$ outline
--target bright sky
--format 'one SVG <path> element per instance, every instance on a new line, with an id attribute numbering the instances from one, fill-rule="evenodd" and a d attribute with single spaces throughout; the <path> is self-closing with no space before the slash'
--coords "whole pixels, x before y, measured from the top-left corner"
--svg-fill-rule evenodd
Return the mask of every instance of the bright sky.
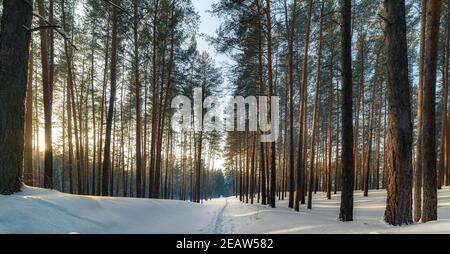
<path id="1" fill-rule="evenodd" d="M 199 30 L 200 34 L 203 34 L 207 36 L 215 36 L 216 32 L 220 25 L 220 20 L 216 17 L 212 16 L 208 11 L 212 9 L 211 5 L 219 0 L 193 0 L 193 4 L 196 10 L 201 17 L 200 19 Z M 205 50 L 215 59 L 217 66 L 223 67 L 231 61 L 226 55 L 219 54 L 215 51 L 213 46 L 209 45 L 205 38 L 200 36 L 197 40 L 198 42 L 198 49 L 201 51 Z"/>

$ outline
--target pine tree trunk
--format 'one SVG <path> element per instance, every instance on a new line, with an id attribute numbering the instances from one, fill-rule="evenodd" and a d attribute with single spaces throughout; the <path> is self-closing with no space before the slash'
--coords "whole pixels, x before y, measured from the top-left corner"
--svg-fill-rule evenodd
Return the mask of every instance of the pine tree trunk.
<path id="1" fill-rule="evenodd" d="M 138 30 L 139 26 L 138 13 L 138 0 L 134 0 L 134 21 L 133 25 L 134 45 L 134 77 L 135 87 L 136 127 L 136 193 L 138 198 L 143 198 L 142 191 L 142 173 L 143 169 L 142 164 L 142 155 L 141 148 L 142 150 L 141 137 L 141 132 L 142 128 L 141 119 L 141 89 L 139 67 L 140 64 L 139 59 L 139 37 Z"/>
<path id="2" fill-rule="evenodd" d="M 351 28 L 352 12 L 352 5 L 351 0 L 341 0 L 341 13 L 342 17 L 341 26 L 341 41 L 342 53 L 341 60 L 343 92 L 342 103 L 342 192 L 340 213 L 339 217 L 341 221 L 353 221 L 353 201 L 354 179 L 353 142 L 353 123 L 352 119 L 353 115 L 352 111 L 353 97 L 351 44 L 352 44 L 352 33 Z"/>
<path id="3" fill-rule="evenodd" d="M 154 191 L 154 177 L 155 149 L 157 137 L 157 110 L 158 106 L 157 87 L 158 86 L 157 81 L 157 54 L 158 56 L 157 49 L 158 49 L 157 45 L 158 41 L 157 40 L 158 14 L 159 4 L 159 0 L 156 0 L 154 7 L 153 22 L 153 26 L 152 49 L 153 47 L 152 58 L 152 126 L 150 146 L 149 174 L 149 195 L 152 199 L 154 196 L 153 189 Z"/>
<path id="4" fill-rule="evenodd" d="M 23 180 L 24 184 L 29 186 L 33 186 L 33 124 L 33 77 L 34 67 L 33 46 L 30 47 L 28 70 L 28 79 L 25 112 L 25 120 L 24 141 L 24 161 Z"/>
<path id="5" fill-rule="evenodd" d="M 273 108 L 273 102 L 272 98 L 273 94 L 273 72 L 272 67 L 273 69 L 272 52 L 272 28 L 271 5 L 271 0 L 266 0 L 266 19 L 267 41 L 267 59 L 268 71 L 267 69 L 268 75 L 268 85 L 269 107 L 269 111 L 268 113 L 271 117 Z M 269 204 L 272 208 L 276 208 L 276 142 L 271 142 L 271 155 L 270 178 L 270 187 Z M 272 124 L 272 131 L 274 131 L 273 127 L 278 128 Z"/>
<path id="6" fill-rule="evenodd" d="M 117 8 L 113 8 L 112 15 L 112 39 L 111 50 L 110 81 L 111 85 L 109 105 L 106 126 L 105 140 L 103 161 L 102 172 L 103 176 L 102 183 L 102 196 L 109 196 L 109 181 L 110 175 L 109 173 L 111 161 L 111 143 L 112 129 L 114 113 L 114 109 L 116 93 L 117 73 L 117 62 L 118 40 L 118 12 Z M 117 4 L 120 0 L 116 0 L 115 3 Z"/>
<path id="7" fill-rule="evenodd" d="M 50 75 L 49 58 L 50 54 L 47 30 L 42 28 L 40 31 L 40 43 L 41 57 L 42 75 L 44 102 L 45 136 L 45 141 L 44 158 L 45 162 L 44 179 L 44 188 L 53 189 L 53 163 L 52 140 L 52 96 L 53 84 L 50 83 Z M 42 0 L 38 0 L 38 7 L 39 15 L 45 18 L 44 1 Z M 40 26 L 45 26 L 46 24 L 44 20 L 40 18 Z"/>
<path id="8" fill-rule="evenodd" d="M 436 130 L 435 116 L 436 96 L 437 57 L 438 51 L 441 0 L 428 0 L 427 5 L 426 45 L 425 46 L 425 69 L 423 103 L 423 128 L 427 131 L 423 131 L 423 180 L 423 200 L 422 221 L 427 222 L 437 220 L 437 183 L 436 152 L 436 142 L 435 138 Z"/>
<path id="9" fill-rule="evenodd" d="M 443 66 L 443 81 L 444 85 L 448 90 L 449 82 L 449 69 L 450 47 L 450 1 L 447 1 L 446 25 L 445 40 L 445 56 Z M 447 134 L 444 143 L 445 141 L 445 157 L 446 165 L 445 169 L 443 173 L 443 183 L 446 187 L 450 185 L 449 173 L 450 169 L 450 135 L 448 127 L 448 122 L 450 118 L 450 113 L 447 108 L 447 115 L 445 116 L 447 120 L 446 132 Z"/>
<path id="10" fill-rule="evenodd" d="M 337 109 L 336 116 L 336 135 L 335 133 L 336 139 L 336 149 L 335 164 L 335 168 L 334 185 L 335 183 L 334 190 L 334 194 L 336 195 L 338 191 L 340 184 L 339 179 L 343 178 L 339 175 L 340 171 L 340 165 L 339 161 L 340 155 L 339 157 L 340 137 L 340 114 L 339 109 Z M 339 105 L 340 101 L 339 102 L 340 97 L 338 92 L 336 100 L 336 104 Z"/>
<path id="11" fill-rule="evenodd" d="M 315 93 L 314 104 L 313 119 L 311 133 L 311 140 L 310 159 L 309 178 L 308 201 L 307 205 L 308 209 L 312 209 L 312 195 L 314 182 L 314 168 L 315 148 L 316 144 L 315 143 L 316 131 L 318 128 L 318 117 L 319 107 L 320 89 L 319 91 L 321 80 L 321 68 L 322 50 L 323 28 L 323 17 L 322 19 L 324 5 L 322 3 L 319 28 L 319 38 L 317 54 L 317 67 L 316 80 Z M 316 172 L 318 169 L 316 167 Z"/>
<path id="12" fill-rule="evenodd" d="M 263 40 L 262 35 L 263 31 L 262 18 L 263 20 L 261 1 L 257 0 L 258 16 L 258 72 L 259 94 L 262 97 L 265 93 L 263 77 Z M 259 150 L 260 154 L 260 173 L 261 177 L 260 181 L 261 189 L 261 205 L 267 205 L 266 186 L 266 171 L 265 154 L 265 150 L 264 145 L 261 141 Z"/>
<path id="13" fill-rule="evenodd" d="M 96 168 L 97 145 L 96 130 L 96 118 L 95 95 L 95 89 L 94 85 L 95 77 L 95 51 L 94 47 L 95 39 L 95 26 L 93 26 L 91 34 L 92 38 L 91 45 L 92 49 L 91 50 L 91 89 L 92 123 L 93 127 L 92 132 L 92 139 L 93 143 L 92 152 L 92 171 L 91 194 L 94 195 L 96 194 L 96 173 L 97 175 Z"/>
<path id="14" fill-rule="evenodd" d="M 381 189 L 380 188 L 380 174 L 381 154 L 381 142 L 382 122 L 382 116 L 383 100 L 383 96 L 381 95 L 379 96 L 378 105 L 378 111 L 377 128 L 376 141 L 375 170 L 375 183 L 374 188 L 377 190 Z"/>
<path id="15" fill-rule="evenodd" d="M 64 82 L 63 89 L 63 96 L 62 94 L 63 99 L 62 104 L 62 150 L 61 169 L 61 173 L 60 177 L 61 185 L 61 192 L 66 192 L 65 184 L 66 180 L 66 176 L 65 178 L 66 172 L 66 109 L 67 101 L 66 103 L 67 93 L 67 86 L 66 82 Z"/>
<path id="16" fill-rule="evenodd" d="M 103 137 L 104 133 L 104 123 L 106 103 L 106 90 L 108 79 L 108 74 L 109 60 L 110 62 L 109 56 L 109 52 L 110 46 L 109 39 L 110 31 L 109 33 L 110 22 L 108 22 L 108 26 L 105 47 L 105 53 L 104 64 L 103 77 L 102 92 L 101 103 L 99 129 L 98 154 L 97 163 L 97 167 L 99 171 L 97 175 L 97 182 L 96 195 L 101 195 L 102 189 L 102 177 L 103 173 L 102 168 L 102 164 L 103 160 L 102 151 L 104 139 Z"/>
<path id="17" fill-rule="evenodd" d="M 405 4 L 405 0 L 385 0 L 384 3 L 385 12 L 387 16 L 386 29 L 387 58 L 388 78 L 389 122 L 387 156 L 388 167 L 387 178 L 387 189 L 388 193 L 385 220 L 389 224 L 397 226 L 412 223 L 412 126 L 410 96 L 410 89 L 408 71 L 407 38 L 406 33 Z"/>
<path id="18" fill-rule="evenodd" d="M 448 142 L 449 138 L 448 137 L 448 100 L 449 92 L 448 83 L 445 78 L 446 74 L 445 72 L 448 71 L 448 63 L 446 66 L 445 62 L 447 57 L 447 53 L 448 43 L 447 38 L 448 38 L 447 33 L 448 29 L 446 27 L 446 33 L 443 39 L 444 42 L 447 42 L 442 49 L 443 54 L 442 73 L 442 92 L 441 129 L 440 150 L 439 159 L 439 163 L 438 170 L 439 168 L 438 188 L 442 190 L 442 186 L 446 185 L 446 173 L 448 169 Z"/>
<path id="19" fill-rule="evenodd" d="M 24 142 L 25 114 L 25 106 L 27 87 L 28 61 L 29 56 L 30 34 L 25 28 L 30 28 L 32 17 L 33 1 L 3 1 L 3 12 L 1 21 L 0 36 L 0 134 L 0 162 L 0 194 L 11 194 L 20 191 L 24 156 L 23 152 Z"/>
<path id="20" fill-rule="evenodd" d="M 371 99 L 370 105 L 369 122 L 368 133 L 369 133 L 368 137 L 367 152 L 365 165 L 364 182 L 364 197 L 368 197 L 370 186 L 371 167 L 372 155 L 373 130 L 374 126 L 374 116 L 376 96 L 376 92 L 380 83 L 379 72 L 379 65 L 380 59 L 381 49 L 377 52 L 376 57 L 375 70 L 374 83 L 372 84 Z"/>
<path id="21" fill-rule="evenodd" d="M 251 204 L 254 204 L 254 200 L 255 182 L 254 180 L 255 176 L 255 163 L 256 157 L 255 159 L 256 147 L 256 137 L 257 136 L 253 135 L 253 139 L 251 149 L 252 147 L 251 162 L 251 171 L 250 173 L 251 175 L 250 190 Z"/>
<path id="22" fill-rule="evenodd" d="M 306 150 L 306 134 L 306 125 L 307 103 L 307 86 L 309 51 L 310 37 L 312 14 L 313 4 L 312 0 L 308 0 L 308 14 L 307 19 L 305 40 L 304 55 L 302 71 L 300 103 L 299 128 L 299 147 L 298 152 L 297 175 L 297 188 L 295 202 L 295 211 L 300 211 L 300 203 L 304 203 L 306 188 L 306 171 L 305 162 L 306 158 L 305 154 Z"/>
<path id="23" fill-rule="evenodd" d="M 288 90 L 288 98 L 289 120 L 289 134 L 286 133 L 285 135 L 289 135 L 289 140 L 288 144 L 289 148 L 289 158 L 287 162 L 289 169 L 289 208 L 294 208 L 295 187 L 294 166 L 295 152 L 294 145 L 294 112 L 293 103 L 294 67 L 294 52 L 293 48 L 296 19 L 297 15 L 296 10 L 297 1 L 295 0 L 293 4 L 292 19 L 292 23 L 289 22 L 289 18 L 287 2 L 288 1 L 284 0 L 285 16 L 285 22 L 287 38 L 288 48 L 288 61 L 289 67 Z"/>
<path id="24" fill-rule="evenodd" d="M 427 0 L 422 0 L 421 30 L 420 39 L 420 62 L 418 94 L 418 98 L 417 121 L 417 134 L 416 157 L 416 161 L 414 175 L 414 221 L 417 222 L 421 220 L 422 214 L 422 197 L 423 175 L 422 165 L 423 163 L 422 145 L 423 137 L 423 85 L 424 81 L 425 59 L 425 43 L 426 21 L 427 17 L 426 12 L 427 8 L 426 4 Z"/>
<path id="25" fill-rule="evenodd" d="M 334 84 L 333 80 L 334 76 L 334 46 L 332 46 L 331 51 L 329 66 L 329 84 L 328 107 L 328 114 L 327 119 L 328 123 L 327 124 L 328 128 L 327 132 L 328 138 L 327 145 L 328 143 L 327 154 L 327 163 L 326 167 L 327 179 L 327 184 L 326 188 L 327 194 L 327 199 L 331 201 L 332 185 L 332 173 L 333 169 L 332 164 L 333 142 L 333 118 L 334 96 Z M 334 27 L 332 21 L 329 24 L 329 31 L 333 31 Z M 337 160 L 334 162 L 337 163 Z M 336 174 L 337 176 L 337 171 Z"/>

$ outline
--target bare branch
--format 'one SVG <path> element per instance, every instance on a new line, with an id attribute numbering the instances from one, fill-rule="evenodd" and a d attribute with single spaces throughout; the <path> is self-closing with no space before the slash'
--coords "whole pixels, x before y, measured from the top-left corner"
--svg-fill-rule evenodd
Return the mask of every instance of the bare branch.
<path id="1" fill-rule="evenodd" d="M 47 26 L 42 26 L 34 28 L 29 29 L 30 32 L 34 32 L 47 29 L 52 29 L 61 28 L 60 26 L 54 25 L 49 25 Z"/>
<path id="2" fill-rule="evenodd" d="M 131 17 L 131 13 L 130 15 L 127 10 L 124 8 L 114 3 L 110 0 L 102 0 L 107 3 L 115 8 L 116 8 L 127 15 L 127 16 Z"/>
<path id="3" fill-rule="evenodd" d="M 65 33 L 62 29 L 61 31 L 61 27 L 53 24 L 47 20 L 37 12 L 33 12 L 33 15 L 44 21 L 47 25 L 45 27 L 53 29 L 64 38 L 64 40 L 68 41 L 72 47 L 76 50 L 78 50 L 71 40 Z M 35 30 L 33 29 L 27 29 L 32 32 Z M 41 30 L 42 27 L 39 27 L 38 30 Z"/>

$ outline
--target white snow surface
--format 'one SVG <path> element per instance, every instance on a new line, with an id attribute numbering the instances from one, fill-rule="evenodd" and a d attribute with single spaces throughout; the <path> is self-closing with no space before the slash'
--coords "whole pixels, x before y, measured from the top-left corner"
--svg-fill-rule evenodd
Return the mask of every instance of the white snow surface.
<path id="1" fill-rule="evenodd" d="M 339 222 L 338 217 L 340 200 L 339 195 L 335 195 L 328 201 L 323 193 L 315 194 L 312 211 L 303 206 L 299 213 L 287 208 L 287 201 L 281 201 L 277 203 L 278 208 L 274 209 L 259 205 L 242 204 L 236 198 L 227 198 L 217 199 L 201 204 L 187 202 L 124 198 L 109 198 L 71 195 L 53 191 L 24 186 L 21 193 L 10 196 L 0 196 L 0 234 L 7 234 L 195 234 L 334 234 L 376 234 L 417 233 L 450 233 L 450 187 L 439 191 L 439 221 L 424 224 L 420 223 L 401 227 L 393 227 L 383 222 L 386 195 L 386 191 L 372 191 L 366 199 L 361 192 L 355 193 L 355 221 L 348 223 Z"/>

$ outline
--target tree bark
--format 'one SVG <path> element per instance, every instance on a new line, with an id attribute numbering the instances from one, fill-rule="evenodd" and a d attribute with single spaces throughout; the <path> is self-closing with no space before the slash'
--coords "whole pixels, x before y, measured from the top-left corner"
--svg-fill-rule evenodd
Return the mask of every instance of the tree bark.
<path id="1" fill-rule="evenodd" d="M 385 220 L 389 224 L 397 226 L 412 223 L 412 126 L 410 96 L 410 89 L 408 71 L 407 38 L 406 33 L 405 4 L 404 0 L 399 1 L 395 0 L 385 0 L 384 5 L 386 16 L 386 33 L 387 55 L 388 79 L 389 123 L 387 155 L 388 168 L 387 177 L 387 189 L 388 193 Z"/>
<path id="2" fill-rule="evenodd" d="M 330 50 L 331 50 L 329 64 L 329 84 L 328 107 L 328 111 L 327 122 L 328 128 L 327 132 L 328 138 L 327 145 L 328 143 L 327 154 L 327 163 L 326 167 L 327 181 L 326 192 L 327 190 L 327 199 L 331 201 L 332 185 L 332 173 L 333 169 L 332 164 L 333 142 L 333 118 L 334 96 L 334 84 L 333 80 L 334 76 L 334 56 L 335 50 L 333 45 Z M 332 32 L 334 31 L 334 27 L 332 21 L 329 24 L 329 31 Z M 337 160 L 334 162 L 337 163 Z M 336 173 L 337 176 L 337 172 Z"/>
<path id="3" fill-rule="evenodd" d="M 426 13 L 427 7 L 427 0 L 422 0 L 421 30 L 420 39 L 420 63 L 418 92 L 418 96 L 417 123 L 417 134 L 416 157 L 416 161 L 414 175 L 414 221 L 417 222 L 421 220 L 422 212 L 422 197 L 423 175 L 422 165 L 423 161 L 422 149 L 423 133 L 423 85 L 424 81 L 425 59 L 425 44 L 426 21 L 427 17 Z"/>
<path id="4" fill-rule="evenodd" d="M 158 18 L 159 0 L 156 0 L 156 3 L 154 4 L 153 25 L 153 29 L 152 46 L 153 50 L 152 55 L 153 53 L 152 60 L 152 126 L 150 146 L 149 174 L 149 196 L 154 197 L 153 191 L 154 189 L 154 173 L 155 167 L 154 169 L 155 159 L 155 151 L 157 136 L 157 109 L 158 105 L 157 88 L 157 40 L 158 32 L 157 34 Z"/>
<path id="5" fill-rule="evenodd" d="M 33 186 L 33 124 L 33 77 L 34 67 L 33 46 L 30 47 L 28 70 L 28 80 L 27 87 L 25 120 L 24 140 L 24 161 L 23 180 L 24 184 L 29 186 Z"/>
<path id="6" fill-rule="evenodd" d="M 289 157 L 288 161 L 289 173 L 289 208 L 294 208 L 295 187 L 294 166 L 295 152 L 294 145 L 294 115 L 293 102 L 294 66 L 294 49 L 293 51 L 294 38 L 296 19 L 297 15 L 296 10 L 297 1 L 295 0 L 293 4 L 292 19 L 289 23 L 289 14 L 288 9 L 287 2 L 288 1 L 284 0 L 285 16 L 285 22 L 287 38 L 288 48 L 288 63 L 289 67 L 288 90 L 288 98 L 289 120 Z"/>
<path id="7" fill-rule="evenodd" d="M 48 30 L 44 29 L 40 29 L 40 34 L 41 63 L 42 69 L 42 78 L 44 102 L 44 115 L 45 135 L 45 139 L 44 158 L 45 162 L 44 177 L 44 188 L 53 189 L 53 162 L 52 139 L 52 108 L 53 86 L 50 79 L 50 72 L 49 59 L 50 55 L 49 42 Z M 44 0 L 38 0 L 38 10 L 40 15 L 44 18 L 46 17 L 45 13 Z M 40 18 L 40 26 L 45 26 L 46 24 L 44 20 Z"/>
<path id="8" fill-rule="evenodd" d="M 109 196 L 109 173 L 111 161 L 111 157 L 110 153 L 111 147 L 112 125 L 113 125 L 114 109 L 116 93 L 117 89 L 116 85 L 117 81 L 117 62 L 118 40 L 118 12 L 117 8 L 113 8 L 112 15 L 112 35 L 111 54 L 110 77 L 110 83 L 111 87 L 109 104 L 106 127 L 104 153 L 102 171 L 103 176 L 102 183 L 102 196 Z M 116 0 L 115 3 L 117 4 L 120 0 Z"/>
<path id="9" fill-rule="evenodd" d="M 443 67 L 443 75 L 442 73 L 443 79 L 444 87 L 447 87 L 447 91 L 448 93 L 449 79 L 449 69 L 450 47 L 450 1 L 447 1 L 447 8 L 445 40 L 445 44 L 444 48 L 445 52 Z M 449 166 L 450 160 L 450 136 L 448 128 L 448 123 L 450 116 L 448 110 L 448 106 L 446 103 L 447 109 L 447 115 L 445 116 L 447 124 L 445 130 L 446 132 L 446 136 L 444 141 L 445 145 L 445 155 L 446 166 L 443 173 L 443 183 L 446 187 L 450 185 L 449 172 L 450 164 Z"/>
<path id="10" fill-rule="evenodd" d="M 373 87 L 372 87 L 370 108 L 369 119 L 369 125 L 368 129 L 369 135 L 368 134 L 367 154 L 365 158 L 366 159 L 364 172 L 364 197 L 368 197 L 370 186 L 371 167 L 372 155 L 373 130 L 374 124 L 374 116 L 376 96 L 376 92 L 380 83 L 379 67 L 381 48 L 376 54 L 375 73 Z"/>
<path id="11" fill-rule="evenodd" d="M 351 50 L 352 38 L 351 24 L 352 18 L 352 5 L 351 0 L 341 0 L 341 13 L 342 17 L 341 26 L 341 42 L 342 52 L 341 61 L 343 90 L 342 95 L 342 167 L 342 192 L 340 213 L 339 217 L 341 221 L 353 221 L 353 201 L 354 179 L 353 142 L 353 123 L 352 119 L 353 115 L 352 110 L 353 103 L 352 64 Z"/>
<path id="12" fill-rule="evenodd" d="M 273 72 L 272 67 L 273 69 L 272 63 L 273 65 L 272 58 L 272 28 L 271 5 L 271 0 L 266 0 L 266 19 L 267 41 L 267 48 L 268 82 L 268 86 L 269 92 L 268 90 L 269 102 L 269 114 L 271 117 L 273 108 L 272 109 L 273 84 Z M 271 142 L 271 155 L 270 178 L 270 187 L 269 204 L 272 208 L 276 208 L 276 142 Z M 271 120 L 272 124 L 272 132 L 273 130 L 273 123 Z"/>
<path id="13" fill-rule="evenodd" d="M 314 181 L 314 168 L 315 148 L 316 144 L 315 143 L 316 131 L 318 127 L 318 118 L 320 90 L 319 91 L 321 79 L 321 69 L 322 49 L 323 27 L 323 17 L 322 19 L 324 5 L 322 4 L 320 17 L 319 32 L 319 42 L 317 53 L 317 71 L 316 76 L 315 95 L 314 102 L 313 119 L 311 133 L 311 140 L 310 159 L 309 178 L 308 201 L 307 208 L 312 210 L 312 196 Z M 316 172 L 318 169 L 316 167 Z"/>
<path id="14" fill-rule="evenodd" d="M 263 40 L 262 35 L 263 31 L 262 18 L 263 20 L 261 0 L 257 0 L 258 18 L 258 72 L 259 94 L 262 97 L 265 93 L 263 77 Z M 260 173 L 261 177 L 260 181 L 261 189 L 261 205 L 267 205 L 266 174 L 265 152 L 264 143 L 260 142 L 260 150 L 259 148 L 260 156 Z"/>
<path id="15" fill-rule="evenodd" d="M 423 133 L 423 182 L 423 199 L 422 222 L 436 221 L 438 217 L 437 212 L 437 190 L 436 145 L 435 135 L 436 131 L 435 115 L 436 97 L 437 56 L 438 49 L 440 18 L 441 0 L 428 0 L 427 5 L 427 12 L 425 56 L 425 69 L 423 103 L 423 127 L 425 131 Z"/>
<path id="16" fill-rule="evenodd" d="M 32 4 L 33 1 L 3 1 L 3 13 L 1 22 L 0 37 L 0 141 L 0 183 L 0 194 L 4 194 L 8 195 L 20 191 L 21 185 L 21 176 L 23 168 L 25 115 L 25 104 L 27 88 L 28 61 L 29 55 L 30 33 L 27 29 L 31 27 L 32 13 L 33 9 Z"/>
<path id="17" fill-rule="evenodd" d="M 306 129 L 307 93 L 307 88 L 308 66 L 310 37 L 312 14 L 313 4 L 312 0 L 308 0 L 308 14 L 307 19 L 305 40 L 304 55 L 302 71 L 300 103 L 299 128 L 299 148 L 298 152 L 297 175 L 297 188 L 295 202 L 295 211 L 300 211 L 300 203 L 304 203 L 306 188 L 306 174 L 305 161 L 306 157 L 304 156 L 306 149 L 306 145 L 305 139 Z"/>
<path id="18" fill-rule="evenodd" d="M 133 25 L 134 45 L 134 69 L 135 95 L 136 131 L 136 193 L 138 198 L 143 198 L 142 191 L 142 173 L 143 169 L 142 164 L 142 155 L 141 148 L 142 150 L 141 137 L 142 126 L 141 121 L 141 89 L 139 67 L 139 32 L 138 34 L 139 23 L 138 0 L 134 0 L 134 21 Z"/>

